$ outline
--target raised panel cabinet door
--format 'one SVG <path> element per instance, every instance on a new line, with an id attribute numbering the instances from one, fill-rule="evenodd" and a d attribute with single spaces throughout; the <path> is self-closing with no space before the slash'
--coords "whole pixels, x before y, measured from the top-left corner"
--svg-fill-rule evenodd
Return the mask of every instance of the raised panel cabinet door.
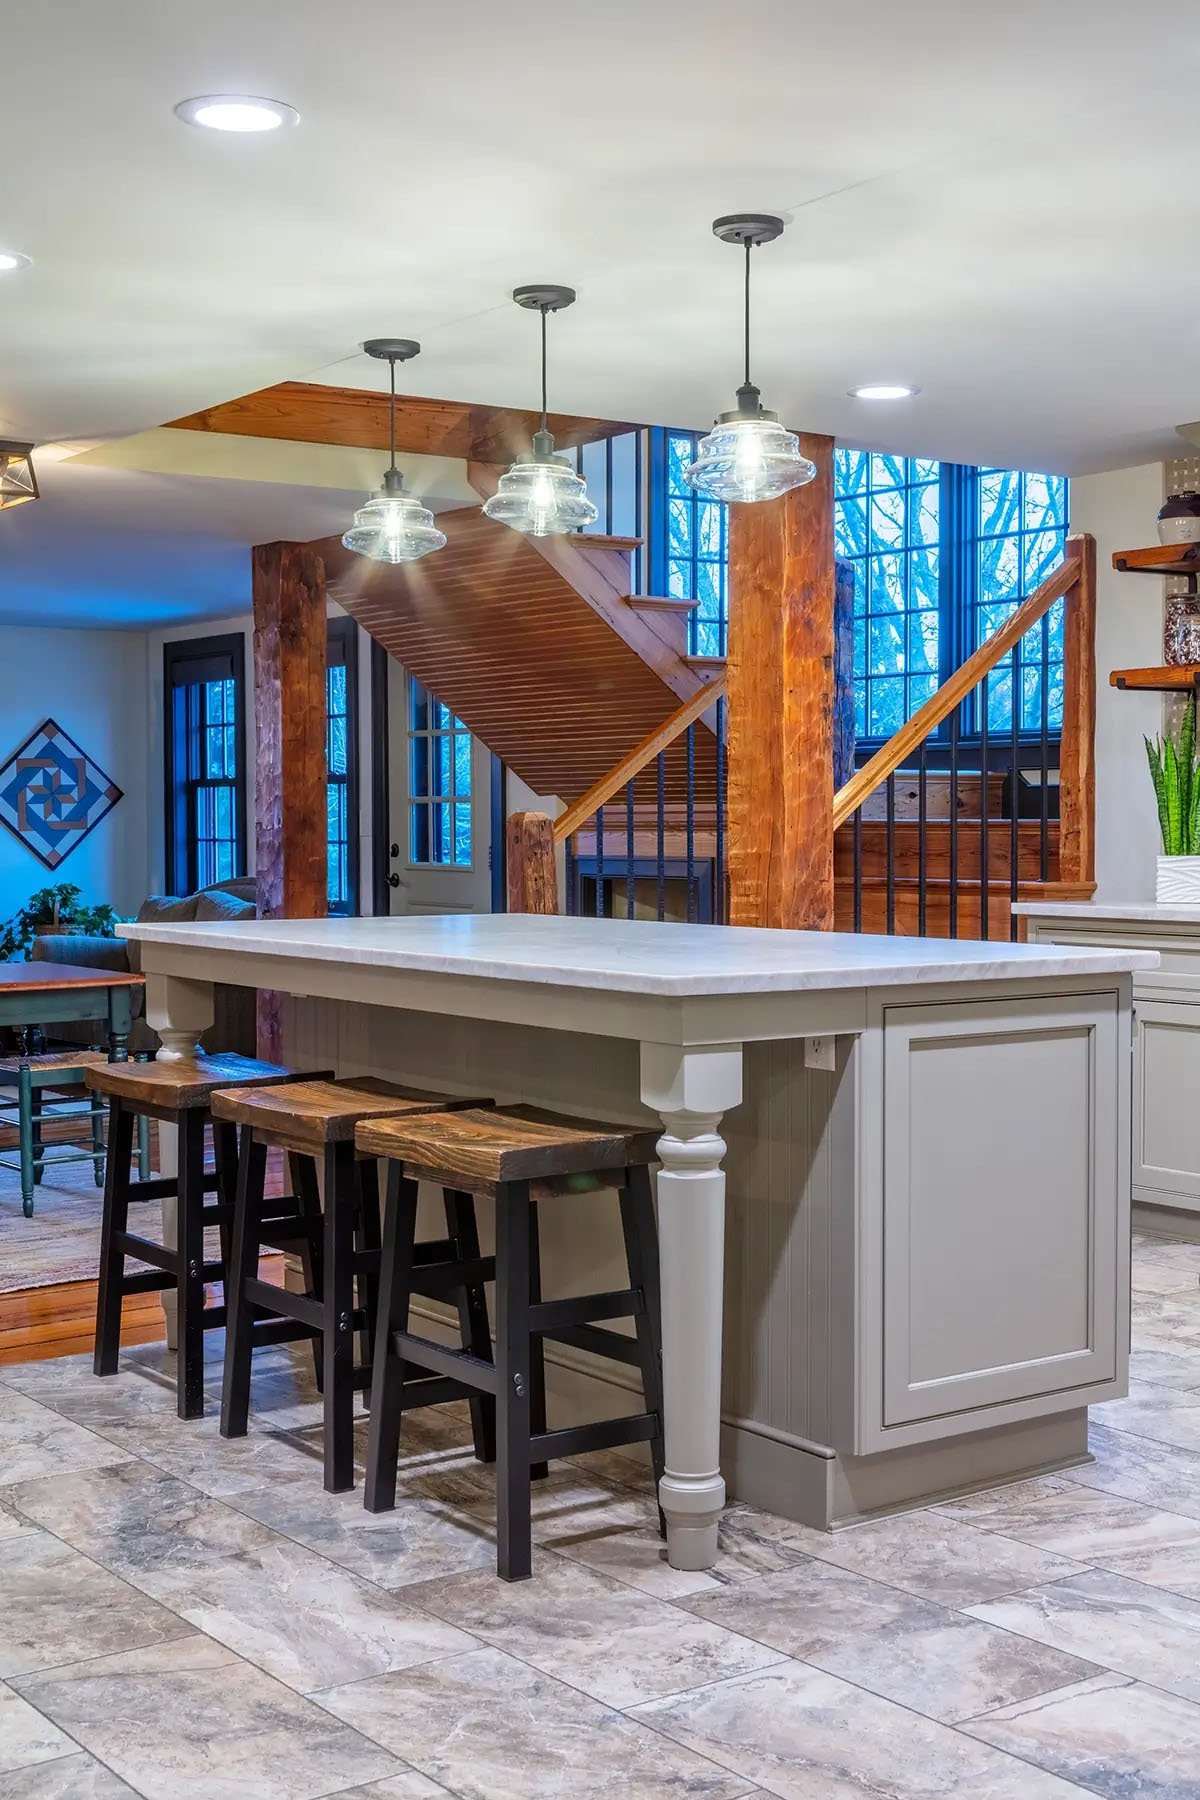
<path id="1" fill-rule="evenodd" d="M 1118 1280 L 1125 1261 L 1118 1235 L 1128 1217 L 1128 1136 L 1119 1119 L 1129 1085 L 1118 1066 L 1119 997 L 1113 992 L 884 1008 L 882 1202 L 875 1253 L 882 1259 L 882 1440 L 890 1427 L 957 1419 L 962 1430 L 989 1423 L 989 1410 L 1046 1395 L 1061 1396 L 1063 1408 L 1084 1403 L 1072 1394 L 1117 1376 Z"/>
<path id="2" fill-rule="evenodd" d="M 1136 1198 L 1200 1212 L 1200 1005 L 1138 999 L 1134 1069 L 1133 1184 Z"/>

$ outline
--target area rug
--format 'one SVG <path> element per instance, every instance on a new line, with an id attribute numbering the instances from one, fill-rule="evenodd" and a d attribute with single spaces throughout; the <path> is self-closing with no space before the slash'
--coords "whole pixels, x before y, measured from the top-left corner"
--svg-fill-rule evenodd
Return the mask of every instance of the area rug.
<path id="1" fill-rule="evenodd" d="M 96 1278 L 98 1272 L 103 1193 L 94 1184 L 90 1162 L 48 1169 L 42 1184 L 36 1190 L 35 1215 L 27 1220 L 22 1213 L 19 1178 L 15 1171 L 0 1170 L 0 1294 Z M 132 1229 L 153 1238 L 161 1232 L 161 1204 L 155 1200 L 140 1203 L 131 1219 Z"/>

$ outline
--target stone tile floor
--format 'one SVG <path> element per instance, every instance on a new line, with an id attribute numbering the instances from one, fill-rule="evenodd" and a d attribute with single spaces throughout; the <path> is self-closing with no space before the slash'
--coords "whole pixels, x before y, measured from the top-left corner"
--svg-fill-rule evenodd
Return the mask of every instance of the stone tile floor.
<path id="1" fill-rule="evenodd" d="M 1142 1239 L 1136 1244 L 1133 1394 L 1093 1413 L 1092 1464 L 828 1536 L 742 1507 L 729 1511 L 715 1570 L 686 1575 L 665 1566 L 646 1470 L 615 1453 L 560 1464 L 537 1490 L 535 1579 L 509 1587 L 493 1577 L 491 1475 L 472 1460 L 463 1408 L 415 1415 L 407 1429 L 396 1512 L 367 1516 L 359 1493 L 327 1497 L 320 1483 L 318 1416 L 308 1359 L 277 1350 L 260 1359 L 251 1436 L 225 1444 L 216 1430 L 220 1340 L 210 1342 L 210 1417 L 186 1426 L 175 1419 L 169 1357 L 158 1346 L 126 1352 L 120 1376 L 100 1383 L 82 1358 L 0 1368 L 0 1800 L 184 1800 L 349 1800 L 601 1800 L 972 1796 L 974 1800 L 1051 1800 L 1085 1792 L 1122 1800 L 1197 1800 L 1200 1773 L 1200 1247 Z"/>

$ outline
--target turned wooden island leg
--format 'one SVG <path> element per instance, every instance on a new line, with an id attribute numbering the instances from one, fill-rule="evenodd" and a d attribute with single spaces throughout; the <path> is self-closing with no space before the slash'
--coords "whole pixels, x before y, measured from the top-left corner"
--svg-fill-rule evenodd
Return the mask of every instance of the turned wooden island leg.
<path id="1" fill-rule="evenodd" d="M 641 1098 L 663 1120 L 664 1133 L 657 1146 L 661 1165 L 657 1180 L 658 1217 L 661 1260 L 665 1466 L 658 1497 L 666 1520 L 668 1560 L 676 1569 L 703 1570 L 716 1561 L 718 1524 L 725 1501 L 725 1485 L 719 1469 L 725 1200 L 724 1143 L 718 1131 L 724 1113 L 741 1102 L 742 1056 L 740 1045 L 688 1049 L 643 1041 L 641 1048 Z"/>
<path id="2" fill-rule="evenodd" d="M 210 983 L 149 973 L 146 979 L 145 1015 L 148 1025 L 160 1036 L 159 1061 L 183 1060 L 198 1053 L 200 1035 L 212 1024 L 214 1016 L 213 988 Z M 160 1121 L 158 1129 L 159 1175 L 178 1176 L 178 1128 Z M 163 1242 L 170 1248 L 178 1246 L 177 1200 L 169 1197 L 162 1202 Z M 167 1347 L 177 1348 L 177 1295 L 169 1290 L 163 1292 L 161 1302 L 166 1322 Z"/>

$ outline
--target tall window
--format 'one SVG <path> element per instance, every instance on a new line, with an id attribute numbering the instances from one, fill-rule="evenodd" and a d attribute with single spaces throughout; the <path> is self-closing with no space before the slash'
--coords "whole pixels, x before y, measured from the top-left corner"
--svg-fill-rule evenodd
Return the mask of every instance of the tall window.
<path id="1" fill-rule="evenodd" d="M 471 867 L 472 858 L 471 802 L 472 786 L 472 741 L 467 728 L 410 673 L 408 677 L 409 729 L 410 860 L 414 864 Z"/>
<path id="2" fill-rule="evenodd" d="M 838 448 L 834 457 L 836 554 L 855 568 L 854 671 L 857 735 L 867 741 L 889 737 L 1042 580 L 1063 554 L 1067 517 L 1068 482 L 1062 477 Z M 727 645 L 727 509 L 698 497 L 687 487 L 683 473 L 694 452 L 697 434 L 666 429 L 650 433 L 650 577 L 652 592 L 699 601 L 691 620 L 691 653 L 723 656 Z M 1058 731 L 1063 717 L 1063 601 L 1017 647 L 1018 729 L 1023 732 Z M 996 669 L 988 686 L 989 729 L 1008 731 L 1012 722 L 1013 660 L 1011 653 Z M 978 734 L 980 701 L 972 697 L 959 716 L 963 734 Z"/>
<path id="3" fill-rule="evenodd" d="M 352 619 L 341 617 L 329 620 L 327 646 L 327 725 L 326 730 L 328 907 L 332 914 L 354 914 L 357 910 L 358 865 L 357 644 L 357 627 Z"/>
<path id="4" fill-rule="evenodd" d="M 668 429 L 651 435 L 651 490 L 661 495 L 660 504 L 653 508 L 656 530 L 652 533 L 651 576 L 653 591 L 666 597 L 697 600 L 698 606 L 689 619 L 689 650 L 692 655 L 724 656 L 728 607 L 728 515 L 726 506 L 699 496 L 684 480 L 684 472 L 695 456 L 699 434 Z"/>
<path id="5" fill-rule="evenodd" d="M 244 641 L 240 633 L 168 644 L 164 649 L 166 784 L 166 842 L 168 883 L 176 893 L 187 894 L 245 873 L 246 815 L 244 760 Z"/>

